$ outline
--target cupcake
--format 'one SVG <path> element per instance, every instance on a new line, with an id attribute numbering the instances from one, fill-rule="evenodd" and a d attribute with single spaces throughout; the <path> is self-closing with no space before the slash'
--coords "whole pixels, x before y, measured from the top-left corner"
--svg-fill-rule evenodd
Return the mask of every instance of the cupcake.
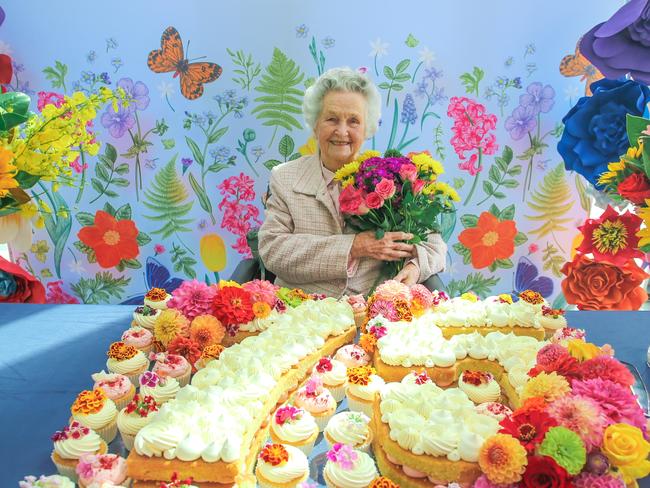
<path id="1" fill-rule="evenodd" d="M 76 421 L 73 421 L 61 431 L 57 431 L 51 438 L 54 444 L 54 448 L 51 457 L 59 473 L 75 481 L 77 480 L 76 467 L 80 457 L 84 454 L 105 454 L 108 450 L 107 443 L 94 431 Z"/>
<path id="2" fill-rule="evenodd" d="M 290 405 L 286 405 L 277 409 L 272 419 L 270 429 L 270 434 L 271 438 L 274 443 L 287 444 L 299 448 L 305 455 L 309 456 L 314 446 L 317 437 L 319 433 L 319 429 L 312 415 L 304 409 L 300 409 Z"/>
<path id="3" fill-rule="evenodd" d="M 161 376 L 154 372 L 147 371 L 139 378 L 140 390 L 140 397 L 152 396 L 156 403 L 160 405 L 175 398 L 180 388 L 178 381 L 174 378 Z"/>
<path id="4" fill-rule="evenodd" d="M 186 386 L 189 382 L 191 374 L 191 365 L 184 357 L 176 354 L 164 353 L 160 353 L 154 354 L 150 354 L 150 359 L 155 361 L 152 371 L 162 376 L 168 377 L 176 379 L 181 387 Z"/>
<path id="5" fill-rule="evenodd" d="M 366 318 L 366 314 L 367 306 L 366 301 L 363 295 L 360 294 L 347 297 L 347 303 L 352 307 L 356 327 L 361 330 Z"/>
<path id="6" fill-rule="evenodd" d="M 502 421 L 505 417 L 512 414 L 512 410 L 507 406 L 497 402 L 484 402 L 476 405 L 476 411 L 480 414 L 490 416 L 494 418 L 498 421 Z"/>
<path id="7" fill-rule="evenodd" d="M 330 447 L 338 443 L 343 444 L 347 444 L 358 450 L 369 452 L 371 443 L 373 436 L 369 426 L 370 418 L 362 412 L 342 412 L 333 416 L 328 423 L 323 435 Z"/>
<path id="8" fill-rule="evenodd" d="M 335 413 L 337 405 L 336 401 L 332 395 L 327 389 L 323 388 L 323 382 L 319 375 L 312 375 L 304 386 L 298 390 L 294 401 L 295 405 L 308 411 L 314 418 L 319 428 L 319 431 L 323 431 L 329 420 Z"/>
<path id="9" fill-rule="evenodd" d="M 220 355 L 224 348 L 221 344 L 212 344 L 205 347 L 202 352 L 200 358 L 195 362 L 194 367 L 198 370 L 203 369 L 210 361 L 218 359 Z"/>
<path id="10" fill-rule="evenodd" d="M 346 396 L 348 400 L 348 404 L 351 411 L 357 411 L 365 413 L 368 417 L 372 418 L 373 412 L 373 403 L 376 393 L 379 393 L 381 389 L 385 384 L 384 380 L 376 374 L 374 368 L 368 366 L 352 367 L 347 370 L 348 381 L 346 389 Z"/>
<path id="11" fill-rule="evenodd" d="M 458 388 L 467 395 L 469 399 L 478 404 L 488 402 L 494 402 L 500 398 L 501 394 L 501 388 L 491 373 L 480 371 L 474 371 L 468 370 L 462 372 L 458 382 Z"/>
<path id="12" fill-rule="evenodd" d="M 151 331 L 139 326 L 135 326 L 123 332 L 121 339 L 125 344 L 134 346 L 135 347 L 146 355 L 153 349 L 153 335 Z"/>
<path id="13" fill-rule="evenodd" d="M 362 366 L 369 364 L 370 359 L 369 355 L 359 346 L 354 344 L 350 344 L 339 348 L 335 355 L 334 359 L 343 363 L 348 368 Z"/>
<path id="14" fill-rule="evenodd" d="M 374 462 L 370 456 L 364 452 L 355 450 L 349 445 L 337 443 L 327 452 L 327 461 L 323 473 L 327 488 L 366 488 L 378 475 Z"/>
<path id="15" fill-rule="evenodd" d="M 312 373 L 316 373 L 320 375 L 323 381 L 324 386 L 328 389 L 337 402 L 341 402 L 345 395 L 345 388 L 347 381 L 347 370 L 345 365 L 339 361 L 330 359 L 328 356 L 320 359 L 313 369 Z"/>
<path id="16" fill-rule="evenodd" d="M 128 451 L 132 449 L 134 440 L 137 432 L 151 421 L 152 417 L 152 413 L 157 411 L 159 406 L 151 395 L 146 396 L 136 395 L 132 401 L 123 409 L 118 413 L 117 424 L 119 430 L 125 447 Z"/>
<path id="17" fill-rule="evenodd" d="M 113 401 L 109 399 L 100 387 L 91 391 L 87 390 L 82 391 L 77 397 L 71 408 L 72 419 L 93 430 L 108 444 L 114 439 L 117 433 L 117 427 L 116 422 L 117 414 L 117 410 Z"/>
<path id="18" fill-rule="evenodd" d="M 154 309 L 161 310 L 167 309 L 167 304 L 172 297 L 171 295 L 167 293 L 165 289 L 159 288 L 154 287 L 147 292 L 144 298 L 144 305 Z"/>
<path id="19" fill-rule="evenodd" d="M 279 444 L 267 444 L 262 450 L 259 455 L 255 473 L 260 488 L 292 488 L 307 480 L 309 473 L 309 466 L 307 458 L 303 452 L 294 446 Z"/>
<path id="20" fill-rule="evenodd" d="M 93 389 L 101 388 L 109 399 L 115 403 L 116 409 L 120 410 L 126 406 L 133 398 L 135 394 L 135 387 L 127 377 L 123 375 L 114 373 L 107 373 L 103 371 L 90 375 L 94 381 Z"/>
<path id="21" fill-rule="evenodd" d="M 133 313 L 133 320 L 132 325 L 139 326 L 149 330 L 153 330 L 155 322 L 157 318 L 160 313 L 160 310 L 152 308 L 145 305 L 137 307 Z"/>
<path id="22" fill-rule="evenodd" d="M 115 454 L 85 454 L 80 457 L 76 470 L 78 477 L 78 483 L 80 488 L 86 488 L 93 484 L 111 483 L 115 485 L 121 484 L 126 482 L 126 460 Z"/>
<path id="23" fill-rule="evenodd" d="M 110 372 L 126 375 L 135 387 L 138 383 L 139 376 L 147 370 L 149 366 L 149 361 L 146 355 L 133 346 L 127 345 L 123 342 L 114 342 L 111 345 L 107 354 L 108 358 L 106 365 Z"/>
<path id="24" fill-rule="evenodd" d="M 548 337 L 552 336 L 557 330 L 567 327 L 567 321 L 564 315 L 565 311 L 561 309 L 555 309 L 543 305 L 541 317 L 539 318 L 540 324 L 545 330 Z"/>
<path id="25" fill-rule="evenodd" d="M 74 482 L 66 476 L 56 475 L 45 476 L 41 475 L 38 479 L 34 476 L 25 476 L 23 480 L 18 482 L 20 488 L 75 488 Z"/>

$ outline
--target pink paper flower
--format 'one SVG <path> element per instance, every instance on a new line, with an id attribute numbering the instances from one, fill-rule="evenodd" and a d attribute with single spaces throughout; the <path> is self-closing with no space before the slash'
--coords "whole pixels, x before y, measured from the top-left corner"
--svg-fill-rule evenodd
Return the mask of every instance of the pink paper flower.
<path id="1" fill-rule="evenodd" d="M 339 465 L 343 470 L 351 470 L 354 466 L 354 461 L 358 460 L 358 455 L 351 446 L 346 444 L 336 443 L 327 453 L 328 460 Z"/>
<path id="2" fill-rule="evenodd" d="M 195 279 L 190 281 L 185 281 L 172 293 L 172 297 L 168 303 L 168 308 L 173 308 L 178 310 L 190 321 L 200 315 L 210 314 L 212 310 L 212 305 L 213 299 L 216 293 L 217 289 Z"/>

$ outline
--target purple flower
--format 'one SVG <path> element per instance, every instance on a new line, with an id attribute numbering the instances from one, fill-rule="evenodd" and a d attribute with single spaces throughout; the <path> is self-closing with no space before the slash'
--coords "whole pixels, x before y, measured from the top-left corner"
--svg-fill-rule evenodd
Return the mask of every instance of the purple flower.
<path id="1" fill-rule="evenodd" d="M 511 137 L 515 140 L 520 140 L 526 133 L 535 129 L 536 125 L 536 117 L 537 113 L 533 105 L 529 105 L 527 106 L 519 106 L 515 108 L 511 116 L 506 119 L 505 126 L 506 130 L 509 132 Z"/>
<path id="2" fill-rule="evenodd" d="M 552 109 L 554 102 L 555 90 L 549 85 L 544 86 L 539 82 L 533 82 L 527 88 L 527 93 L 520 96 L 520 105 L 525 107 L 527 106 L 531 106 L 535 109 L 535 114 L 542 112 L 543 113 L 547 113 Z"/>
<path id="3" fill-rule="evenodd" d="M 125 91 L 130 102 L 129 107 L 128 107 L 131 111 L 140 110 L 140 111 L 144 110 L 148 107 L 150 100 L 148 95 L 149 91 L 148 87 L 142 81 L 133 82 L 132 78 L 123 78 L 118 81 L 117 86 Z"/>
<path id="4" fill-rule="evenodd" d="M 580 42 L 580 51 L 606 78 L 613 79 L 621 78 L 630 73 L 633 79 L 646 84 L 650 84 L 650 66 L 647 61 L 650 44 L 650 4 L 645 0 L 631 0 L 617 11 L 609 20 L 594 27 L 583 36 Z"/>
<path id="5" fill-rule="evenodd" d="M 188 167 L 193 163 L 193 159 L 191 158 L 182 158 L 181 161 L 183 167 Z"/>
<path id="6" fill-rule="evenodd" d="M 404 100 L 401 115 L 401 122 L 404 124 L 414 124 L 418 117 L 414 100 L 411 94 L 407 94 Z"/>
<path id="7" fill-rule="evenodd" d="M 426 69 L 425 70 L 424 78 L 434 81 L 442 77 L 444 72 L 433 67 Z"/>
<path id="8" fill-rule="evenodd" d="M 120 105 L 117 112 L 114 111 L 112 106 L 108 105 L 101 118 L 101 122 L 102 126 L 109 130 L 112 137 L 117 138 L 121 138 L 129 129 L 133 128 L 136 122 L 133 112 L 130 108 L 126 108 Z"/>

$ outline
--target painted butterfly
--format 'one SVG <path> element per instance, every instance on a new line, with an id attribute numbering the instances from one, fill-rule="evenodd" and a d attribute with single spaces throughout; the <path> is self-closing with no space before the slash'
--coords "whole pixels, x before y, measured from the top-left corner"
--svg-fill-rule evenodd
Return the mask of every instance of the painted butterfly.
<path id="1" fill-rule="evenodd" d="M 541 294 L 545 299 L 552 295 L 554 289 L 554 285 L 551 278 L 544 276 L 540 276 L 537 267 L 527 257 L 523 256 L 519 260 L 517 266 L 514 279 L 514 286 L 513 295 L 517 296 L 522 292 L 526 290 L 532 290 Z"/>
<path id="2" fill-rule="evenodd" d="M 580 39 L 576 45 L 575 54 L 566 56 L 561 60 L 559 68 L 561 74 L 566 77 L 581 76 L 580 81 L 586 81 L 585 92 L 587 96 L 591 95 L 590 85 L 594 82 L 603 78 L 604 77 L 581 53 L 579 47 Z"/>
<path id="3" fill-rule="evenodd" d="M 156 259 L 152 257 L 148 257 L 146 261 L 145 274 L 145 281 L 147 289 L 148 290 L 154 287 L 163 288 L 170 294 L 182 284 L 184 280 L 180 278 L 172 278 L 168 269 Z M 131 297 L 120 303 L 123 305 L 142 305 L 145 293 Z"/>
<path id="4" fill-rule="evenodd" d="M 174 72 L 174 78 L 180 75 L 180 85 L 181 93 L 188 99 L 193 100 L 202 96 L 204 89 L 203 84 L 215 81 L 222 74 L 222 69 L 217 63 L 203 62 L 190 62 L 185 57 L 181 38 L 178 32 L 174 27 L 170 26 L 163 33 L 161 39 L 161 49 L 153 50 L 149 53 L 147 63 L 151 70 L 158 73 Z"/>

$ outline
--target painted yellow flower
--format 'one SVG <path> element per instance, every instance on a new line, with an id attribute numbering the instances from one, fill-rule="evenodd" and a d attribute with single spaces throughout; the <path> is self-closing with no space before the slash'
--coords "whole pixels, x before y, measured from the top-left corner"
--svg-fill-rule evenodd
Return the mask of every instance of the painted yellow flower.
<path id="1" fill-rule="evenodd" d="M 47 256 L 48 251 L 49 252 L 50 248 L 45 240 L 39 240 L 31 246 L 31 251 L 40 262 L 45 263 Z"/>
<path id="2" fill-rule="evenodd" d="M 12 162 L 14 157 L 14 153 L 4 148 L 0 148 L 0 198 L 5 197 L 11 188 L 18 188 L 19 184 L 15 178 L 17 171 L 16 167 Z"/>
<path id="3" fill-rule="evenodd" d="M 224 241 L 219 235 L 212 233 L 203 235 L 200 241 L 200 255 L 203 262 L 207 269 L 214 272 L 218 272 L 222 270 L 226 267 L 226 250 Z"/>
<path id="4" fill-rule="evenodd" d="M 316 154 L 318 148 L 317 147 L 317 143 L 314 137 L 309 137 L 309 138 L 305 144 L 298 149 L 299 153 L 304 156 L 309 155 Z"/>

